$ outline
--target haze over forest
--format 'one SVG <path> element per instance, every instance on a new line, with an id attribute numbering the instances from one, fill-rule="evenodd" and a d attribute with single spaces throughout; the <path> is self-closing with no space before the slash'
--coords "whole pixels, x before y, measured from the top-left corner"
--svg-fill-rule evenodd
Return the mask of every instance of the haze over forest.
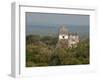
<path id="1" fill-rule="evenodd" d="M 67 14 L 55 14 L 51 13 L 53 14 L 49 13 L 33 13 L 27 12 L 26 15 L 26 35 L 35 34 L 35 35 L 46 36 L 54 36 L 58 34 L 59 28 L 61 25 L 67 26 L 65 27 L 67 28 L 69 32 L 76 32 L 80 35 L 79 36 L 83 37 L 82 36 L 88 37 L 89 35 L 89 15 L 83 15 Z"/>

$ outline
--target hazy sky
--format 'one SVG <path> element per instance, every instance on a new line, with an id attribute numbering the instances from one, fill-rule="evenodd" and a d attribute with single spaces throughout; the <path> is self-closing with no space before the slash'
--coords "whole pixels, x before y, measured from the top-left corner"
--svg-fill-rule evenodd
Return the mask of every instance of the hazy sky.
<path id="1" fill-rule="evenodd" d="M 69 29 L 70 27 L 70 32 L 72 29 L 72 31 L 76 30 L 74 31 L 85 32 L 83 33 L 87 32 L 88 34 L 89 30 L 89 16 L 87 15 L 82 15 L 68 14 L 56 14 L 52 13 L 54 14 L 50 13 L 35 13 L 27 12 L 26 15 L 26 31 L 27 33 L 31 33 L 42 32 L 42 33 L 46 31 L 44 30 L 47 30 L 46 32 L 49 32 L 50 34 L 50 30 L 45 29 L 47 28 L 46 27 L 49 29 L 51 29 L 51 32 L 53 33 L 58 30 L 54 30 L 52 29 L 56 27 L 60 27 L 60 25 L 64 25 L 68 26 Z"/>
<path id="2" fill-rule="evenodd" d="M 45 13 L 26 13 L 27 21 L 27 25 L 42 25 L 40 26 L 44 25 L 47 26 L 45 25 L 53 26 L 57 26 L 58 24 L 58 26 L 63 24 L 68 25 L 75 25 L 78 26 L 76 25 L 81 26 L 88 26 L 89 24 L 89 16 L 87 15 L 75 15 L 71 14 L 73 15 L 69 14 L 65 15 L 67 14 L 53 14 L 47 13 L 49 14 Z"/>

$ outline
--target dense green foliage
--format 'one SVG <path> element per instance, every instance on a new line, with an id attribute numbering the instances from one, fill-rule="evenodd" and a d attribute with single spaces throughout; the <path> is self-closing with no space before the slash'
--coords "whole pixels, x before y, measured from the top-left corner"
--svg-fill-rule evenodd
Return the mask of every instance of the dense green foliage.
<path id="1" fill-rule="evenodd" d="M 57 41 L 57 37 L 53 37 L 47 36 L 42 37 L 37 35 L 29 35 L 27 36 L 26 37 L 26 65 L 27 67 L 40 66 L 49 66 L 64 65 L 68 65 L 83 64 L 89 64 L 89 39 L 80 40 L 80 42 L 79 42 L 77 47 L 73 48 L 75 47 L 71 48 L 56 48 Z"/>

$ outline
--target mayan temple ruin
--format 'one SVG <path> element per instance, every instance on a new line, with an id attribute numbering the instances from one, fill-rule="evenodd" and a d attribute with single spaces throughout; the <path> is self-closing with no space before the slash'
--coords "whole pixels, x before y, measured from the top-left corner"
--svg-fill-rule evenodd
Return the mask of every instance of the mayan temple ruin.
<path id="1" fill-rule="evenodd" d="M 64 26 L 62 26 L 59 28 L 58 39 L 57 47 L 64 48 L 68 48 L 77 47 L 77 43 L 79 42 L 79 35 L 77 33 L 73 33 L 69 32 L 67 28 Z"/>

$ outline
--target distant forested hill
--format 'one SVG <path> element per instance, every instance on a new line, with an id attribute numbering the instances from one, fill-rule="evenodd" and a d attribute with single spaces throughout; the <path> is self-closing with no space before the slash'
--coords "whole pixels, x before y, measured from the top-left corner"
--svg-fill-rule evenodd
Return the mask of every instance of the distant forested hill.
<path id="1" fill-rule="evenodd" d="M 57 36 L 59 31 L 58 31 L 60 26 L 47 26 L 33 25 L 27 25 L 26 28 L 26 35 L 34 34 L 42 36 Z M 89 37 L 89 26 L 77 26 L 69 25 L 71 26 L 67 26 L 67 28 L 69 32 L 73 32 L 76 33 L 77 32 L 80 37 Z"/>

